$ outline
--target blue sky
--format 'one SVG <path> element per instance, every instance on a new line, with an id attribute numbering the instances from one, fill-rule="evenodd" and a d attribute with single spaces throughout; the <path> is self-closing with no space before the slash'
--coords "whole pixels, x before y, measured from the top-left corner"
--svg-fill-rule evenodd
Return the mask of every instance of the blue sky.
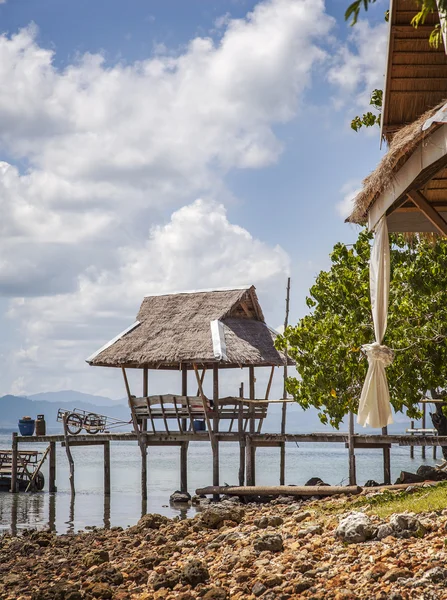
<path id="1" fill-rule="evenodd" d="M 319 270 L 328 267 L 331 248 L 338 241 L 353 242 L 357 230 L 343 223 L 342 204 L 377 163 L 381 154 L 378 131 L 355 133 L 349 128 L 349 118 L 367 108 L 369 91 L 382 85 L 387 31 L 382 19 L 387 2 L 378 2 L 365 20 L 352 29 L 342 19 L 348 0 L 266 0 L 114 1 L 8 0 L 0 5 L 0 81 L 8 93 L 0 102 L 0 180 L 3 245 L 0 267 L 0 323 L 3 333 L 0 352 L 4 366 L 0 393 L 27 393 L 71 387 L 90 392 L 114 395 L 104 374 L 90 371 L 82 360 L 129 323 L 144 293 L 249 283 L 256 283 L 269 321 L 275 327 L 282 322 L 285 279 L 289 271 L 292 277 L 292 322 L 304 314 L 306 293 Z"/>

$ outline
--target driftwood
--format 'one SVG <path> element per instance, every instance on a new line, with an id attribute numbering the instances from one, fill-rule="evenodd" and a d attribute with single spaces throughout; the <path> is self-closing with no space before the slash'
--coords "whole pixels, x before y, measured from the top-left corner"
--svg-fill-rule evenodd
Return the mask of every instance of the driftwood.
<path id="1" fill-rule="evenodd" d="M 324 496 L 342 494 L 359 494 L 363 489 L 358 486 L 209 486 L 204 488 L 200 488 L 196 490 L 196 495 L 205 495 L 220 494 L 238 496 L 277 496 L 281 495 L 292 496 Z"/>

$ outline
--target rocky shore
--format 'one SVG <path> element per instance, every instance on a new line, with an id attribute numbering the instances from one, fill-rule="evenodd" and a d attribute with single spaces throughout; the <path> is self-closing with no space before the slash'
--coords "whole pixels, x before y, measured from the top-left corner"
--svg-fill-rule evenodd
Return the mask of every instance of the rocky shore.
<path id="1" fill-rule="evenodd" d="M 347 600 L 352 599 L 404 600 L 416 598 L 426 600 L 447 598 L 447 509 L 415 515 L 407 513 L 380 518 L 352 497 L 337 497 L 308 502 L 285 498 L 264 504 L 240 504 L 234 500 L 213 504 L 207 503 L 195 517 L 183 521 L 150 514 L 143 517 L 136 526 L 128 528 L 96 529 L 76 534 L 57 535 L 46 531 L 26 531 L 19 537 L 4 535 L 0 541 L 0 600 L 86 600 L 95 598 L 121 600 L 192 600 L 196 598 L 207 600 L 285 600 L 296 598 Z"/>

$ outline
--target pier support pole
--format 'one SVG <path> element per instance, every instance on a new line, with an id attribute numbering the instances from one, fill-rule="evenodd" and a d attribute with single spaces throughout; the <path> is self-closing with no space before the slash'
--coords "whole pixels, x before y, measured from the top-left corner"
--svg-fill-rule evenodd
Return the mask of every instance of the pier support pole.
<path id="1" fill-rule="evenodd" d="M 254 486 L 255 474 L 255 465 L 253 464 L 254 458 L 254 454 L 252 444 L 251 436 L 247 434 L 246 439 L 246 478 L 247 486 Z"/>
<path id="2" fill-rule="evenodd" d="M 280 485 L 285 485 L 285 442 L 283 442 L 280 447 Z M 288 326 L 289 309 L 290 299 L 290 284 L 291 280 L 289 276 L 287 281 L 286 298 L 286 308 L 284 326 L 284 330 L 286 330 Z M 284 375 L 283 388 L 283 399 L 286 400 L 287 396 L 286 383 L 288 375 L 288 354 L 286 348 L 285 355 Z M 282 406 L 281 434 L 285 437 L 286 429 L 286 417 L 287 405 L 285 401 Z"/>
<path id="3" fill-rule="evenodd" d="M 56 442 L 50 442 L 49 463 L 49 493 L 53 493 L 57 491 L 56 482 Z"/>
<path id="4" fill-rule="evenodd" d="M 255 485 L 255 447 L 252 443 L 252 439 L 249 439 L 246 446 L 247 450 L 247 485 Z M 255 382 L 254 367 L 249 365 L 249 394 L 250 400 L 255 400 Z M 250 412 L 249 431 L 250 435 L 255 434 L 254 406 L 250 405 L 249 414 Z"/>
<path id="5" fill-rule="evenodd" d="M 423 407 L 422 422 L 422 429 L 425 429 L 426 427 L 426 405 L 427 404 L 423 403 Z M 425 459 L 426 457 L 426 447 L 424 446 L 422 446 L 421 451 L 422 458 Z"/>
<path id="6" fill-rule="evenodd" d="M 17 493 L 18 489 L 17 473 L 18 461 L 18 442 L 17 438 L 18 436 L 17 432 L 12 432 L 12 447 L 11 470 L 11 482 L 10 493 Z"/>
<path id="7" fill-rule="evenodd" d="M 414 447 L 412 444 L 410 447 L 410 458 L 413 459 L 414 457 Z M 411 430 L 412 429 L 414 429 L 414 421 L 413 419 L 410 423 Z M 412 431 L 411 436 L 415 435 L 414 434 Z"/>
<path id="8" fill-rule="evenodd" d="M 245 461 L 246 445 L 245 440 L 246 438 L 243 426 L 243 406 L 240 402 L 238 410 L 238 424 L 239 446 L 239 485 L 243 486 L 245 482 Z M 243 400 L 244 392 L 244 384 L 242 381 L 239 392 L 239 397 Z"/>
<path id="9" fill-rule="evenodd" d="M 141 482 L 142 504 L 142 511 L 145 515 L 147 504 L 147 448 L 146 439 L 142 439 L 140 443 L 141 457 Z"/>
<path id="10" fill-rule="evenodd" d="M 213 445 L 213 486 L 219 485 L 219 480 L 220 476 L 219 471 L 219 443 L 216 434 L 218 434 L 219 428 L 219 377 L 218 364 L 213 364 L 213 409 L 214 413 L 213 422 L 213 430 L 215 439 L 215 443 Z M 212 496 L 215 501 L 219 501 L 219 495 L 217 494 Z"/>
<path id="11" fill-rule="evenodd" d="M 354 415 L 351 411 L 349 414 L 349 422 L 348 441 L 349 463 L 349 485 L 356 485 L 356 466 L 354 446 Z"/>
<path id="12" fill-rule="evenodd" d="M 384 477 L 384 485 L 391 485 L 391 468 L 390 459 L 391 451 L 389 447 L 385 447 L 383 450 L 383 455 Z M 382 429 L 382 435 L 388 435 L 387 426 Z"/>
<path id="13" fill-rule="evenodd" d="M 63 421 L 64 436 L 65 446 L 67 457 L 69 464 L 69 479 L 73 504 L 74 505 L 75 488 L 74 473 L 74 463 L 69 442 L 69 438 L 67 424 L 67 414 L 64 414 Z"/>
<path id="14" fill-rule="evenodd" d="M 188 492 L 187 469 L 187 462 L 188 446 L 188 442 L 182 442 L 180 449 L 180 492 Z"/>
<path id="15" fill-rule="evenodd" d="M 104 493 L 106 496 L 110 496 L 111 490 L 111 480 L 110 457 L 110 441 L 105 441 L 103 445 L 104 455 Z"/>

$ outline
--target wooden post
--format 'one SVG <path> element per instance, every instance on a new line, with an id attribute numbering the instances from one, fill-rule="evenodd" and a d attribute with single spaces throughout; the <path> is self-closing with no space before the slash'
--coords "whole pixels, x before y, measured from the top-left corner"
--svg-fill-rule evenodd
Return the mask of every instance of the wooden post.
<path id="1" fill-rule="evenodd" d="M 54 494 L 50 494 L 49 497 L 49 530 L 52 531 L 56 531 L 56 497 Z"/>
<path id="2" fill-rule="evenodd" d="M 414 459 L 414 447 L 412 444 L 410 447 L 410 458 Z M 414 421 L 413 419 L 410 423 L 411 430 L 412 429 L 414 429 Z M 412 431 L 411 436 L 415 435 L 414 434 Z"/>
<path id="3" fill-rule="evenodd" d="M 111 513 L 111 496 L 109 495 L 104 495 L 104 521 L 103 519 L 105 529 L 110 529 L 111 523 L 110 519 Z"/>
<path id="4" fill-rule="evenodd" d="M 187 365 L 183 363 L 181 367 L 182 371 L 182 396 L 186 397 L 188 393 L 187 378 Z M 183 432 L 187 432 L 187 419 L 182 419 L 182 428 Z"/>
<path id="5" fill-rule="evenodd" d="M 180 488 L 181 492 L 188 492 L 187 469 L 187 460 L 188 446 L 188 442 L 182 442 L 180 449 Z"/>
<path id="6" fill-rule="evenodd" d="M 422 424 L 422 429 L 425 429 L 426 427 L 426 403 L 423 403 L 423 407 Z M 421 451 L 422 458 L 425 459 L 426 457 L 426 447 L 424 446 L 422 446 Z"/>
<path id="7" fill-rule="evenodd" d="M 435 445 L 433 445 L 433 459 L 436 460 L 437 456 L 437 446 Z"/>
<path id="8" fill-rule="evenodd" d="M 11 482 L 10 493 L 17 493 L 18 489 L 17 473 L 18 463 L 18 442 L 17 438 L 18 436 L 17 432 L 12 432 L 12 446 L 11 469 Z"/>
<path id="9" fill-rule="evenodd" d="M 148 367 L 144 365 L 143 370 L 143 397 L 147 398 L 148 396 Z M 144 419 L 142 426 L 143 431 L 147 431 L 147 419 Z"/>
<path id="10" fill-rule="evenodd" d="M 111 479 L 110 456 L 110 441 L 104 441 L 103 447 L 104 453 L 104 493 L 106 496 L 110 496 L 111 490 Z"/>
<path id="11" fill-rule="evenodd" d="M 145 438 L 143 441 L 142 439 L 140 444 L 141 458 L 141 486 L 142 498 L 143 508 L 146 504 L 147 507 L 147 446 Z"/>
<path id="12" fill-rule="evenodd" d="M 241 401 L 238 410 L 238 424 L 239 446 L 240 453 L 239 462 L 239 485 L 243 487 L 245 480 L 245 437 L 243 423 L 243 405 Z M 244 392 L 244 385 L 242 381 L 239 392 L 239 397 L 243 400 Z"/>
<path id="13" fill-rule="evenodd" d="M 218 364 L 213 364 L 213 410 L 214 414 L 213 421 L 213 428 L 214 434 L 217 434 L 219 430 L 219 375 Z M 216 437 L 213 449 L 213 485 L 219 485 L 219 462 L 219 443 Z M 219 495 L 217 494 L 212 496 L 215 501 L 219 501 Z"/>
<path id="14" fill-rule="evenodd" d="M 283 442 L 280 447 L 280 485 L 285 485 L 285 442 Z M 290 295 L 290 284 L 291 280 L 289 276 L 287 281 L 286 298 L 286 308 L 284 324 L 284 331 L 287 328 L 289 315 Z M 284 376 L 283 387 L 283 399 L 287 399 L 286 382 L 288 375 L 288 354 L 286 349 L 285 354 Z M 284 436 L 286 432 L 286 421 L 287 403 L 283 401 L 282 408 L 281 433 Z"/>
<path id="15" fill-rule="evenodd" d="M 248 440 L 247 438 L 246 453 L 247 457 L 246 459 L 247 475 L 246 477 L 247 485 L 255 485 L 255 448 L 250 438 L 255 432 L 254 407 L 251 404 L 249 410 L 250 415 L 249 430 L 250 435 Z M 255 382 L 254 367 L 249 365 L 249 396 L 250 400 L 255 400 Z"/>
<path id="16" fill-rule="evenodd" d="M 11 516 L 10 520 L 11 526 L 11 535 L 14 537 L 18 536 L 17 535 L 17 531 L 18 509 L 19 495 L 14 495 L 11 499 Z"/>
<path id="17" fill-rule="evenodd" d="M 383 454 L 384 476 L 384 485 L 391 485 L 391 470 L 390 457 L 391 451 L 389 447 L 385 447 L 387 448 L 383 448 Z M 388 435 L 387 427 L 382 427 L 382 435 Z"/>
<path id="18" fill-rule="evenodd" d="M 354 435 L 354 415 L 351 410 L 349 413 L 349 422 L 348 441 L 349 463 L 349 485 L 356 485 L 356 463 L 355 458 Z"/>
<path id="19" fill-rule="evenodd" d="M 57 491 L 56 482 L 56 442 L 50 442 L 49 466 L 49 493 L 53 493 Z"/>
<path id="20" fill-rule="evenodd" d="M 64 438 L 67 457 L 69 464 L 69 479 L 71 491 L 72 498 L 74 498 L 75 494 L 74 468 L 74 461 L 72 456 L 69 442 L 69 438 L 67 424 L 67 413 L 65 413 L 63 419 Z"/>

